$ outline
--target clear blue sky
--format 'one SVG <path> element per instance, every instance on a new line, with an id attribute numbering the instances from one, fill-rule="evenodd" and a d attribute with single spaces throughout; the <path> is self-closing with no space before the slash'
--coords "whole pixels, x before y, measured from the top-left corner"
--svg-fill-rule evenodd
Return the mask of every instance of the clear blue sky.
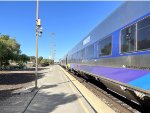
<path id="1" fill-rule="evenodd" d="M 58 59 L 62 57 L 92 30 L 95 26 L 101 22 L 117 8 L 124 2 L 116 2 L 110 1 L 104 2 L 100 1 L 94 2 L 57 2 L 47 1 L 45 2 L 40 2 L 39 10 L 39 17 L 40 17 L 42 21 L 42 25 L 44 29 L 43 35 L 39 40 L 39 56 L 43 56 L 44 58 L 48 58 L 50 54 L 50 32 L 54 32 L 55 33 L 53 37 L 53 44 L 55 45 L 56 53 L 56 58 Z M 9 35 L 16 38 L 17 42 L 21 44 L 21 48 L 23 54 L 24 53 L 31 56 L 35 56 L 35 21 L 36 3 L 35 1 L 29 2 L 0 2 L 0 33 Z"/>

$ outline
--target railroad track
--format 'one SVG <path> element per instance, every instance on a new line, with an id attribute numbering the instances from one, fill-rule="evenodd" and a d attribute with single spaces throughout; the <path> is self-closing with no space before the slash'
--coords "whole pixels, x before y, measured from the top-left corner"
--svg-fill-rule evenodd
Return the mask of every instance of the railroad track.
<path id="1" fill-rule="evenodd" d="M 142 107 L 142 106 L 135 104 L 137 103 L 132 102 L 125 98 L 117 94 L 106 88 L 103 84 L 98 81 L 97 81 L 94 79 L 83 78 L 85 77 L 77 73 L 75 73 L 68 71 L 71 75 L 72 75 L 81 83 L 87 88 L 91 91 L 104 102 L 110 107 L 117 113 L 149 113 L 147 109 Z"/>

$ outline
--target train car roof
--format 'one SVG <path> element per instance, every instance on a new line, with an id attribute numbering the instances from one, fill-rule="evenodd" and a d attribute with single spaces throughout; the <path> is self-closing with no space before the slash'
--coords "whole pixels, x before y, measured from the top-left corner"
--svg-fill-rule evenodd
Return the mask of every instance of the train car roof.
<path id="1" fill-rule="evenodd" d="M 148 1 L 129 1 L 125 2 L 111 14 L 103 21 L 97 26 L 86 36 L 69 52 L 68 51 L 68 55 L 70 55 L 87 46 L 97 41 L 98 40 L 103 38 L 109 35 L 113 32 L 117 30 L 131 22 L 144 15 L 150 12 L 150 2 Z"/>

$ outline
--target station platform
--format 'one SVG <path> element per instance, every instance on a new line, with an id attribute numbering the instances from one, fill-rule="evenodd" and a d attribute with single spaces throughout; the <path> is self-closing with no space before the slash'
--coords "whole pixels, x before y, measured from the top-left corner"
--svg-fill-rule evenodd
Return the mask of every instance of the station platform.
<path id="1" fill-rule="evenodd" d="M 94 94 L 87 89 L 73 77 L 61 67 L 58 65 L 53 65 L 55 66 L 50 66 L 48 71 L 46 73 L 45 71 L 45 76 L 43 78 L 38 80 L 38 85 L 39 89 L 35 95 L 33 99 L 25 111 L 25 113 L 96 113 L 94 112 L 103 113 L 116 113 L 104 103 L 97 98 Z"/>

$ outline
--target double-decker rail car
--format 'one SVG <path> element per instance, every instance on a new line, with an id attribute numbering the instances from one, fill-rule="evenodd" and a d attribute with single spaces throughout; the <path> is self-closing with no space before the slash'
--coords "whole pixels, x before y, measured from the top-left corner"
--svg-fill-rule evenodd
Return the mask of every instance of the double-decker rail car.
<path id="1" fill-rule="evenodd" d="M 82 40 L 70 51 L 67 54 L 63 59 L 63 61 L 61 64 L 75 71 L 81 72 L 95 77 L 99 79 L 99 81 L 103 83 L 107 88 L 135 102 L 142 105 L 150 105 L 150 2 L 138 1 L 139 2 L 133 1 L 125 2 L 93 30 Z"/>

